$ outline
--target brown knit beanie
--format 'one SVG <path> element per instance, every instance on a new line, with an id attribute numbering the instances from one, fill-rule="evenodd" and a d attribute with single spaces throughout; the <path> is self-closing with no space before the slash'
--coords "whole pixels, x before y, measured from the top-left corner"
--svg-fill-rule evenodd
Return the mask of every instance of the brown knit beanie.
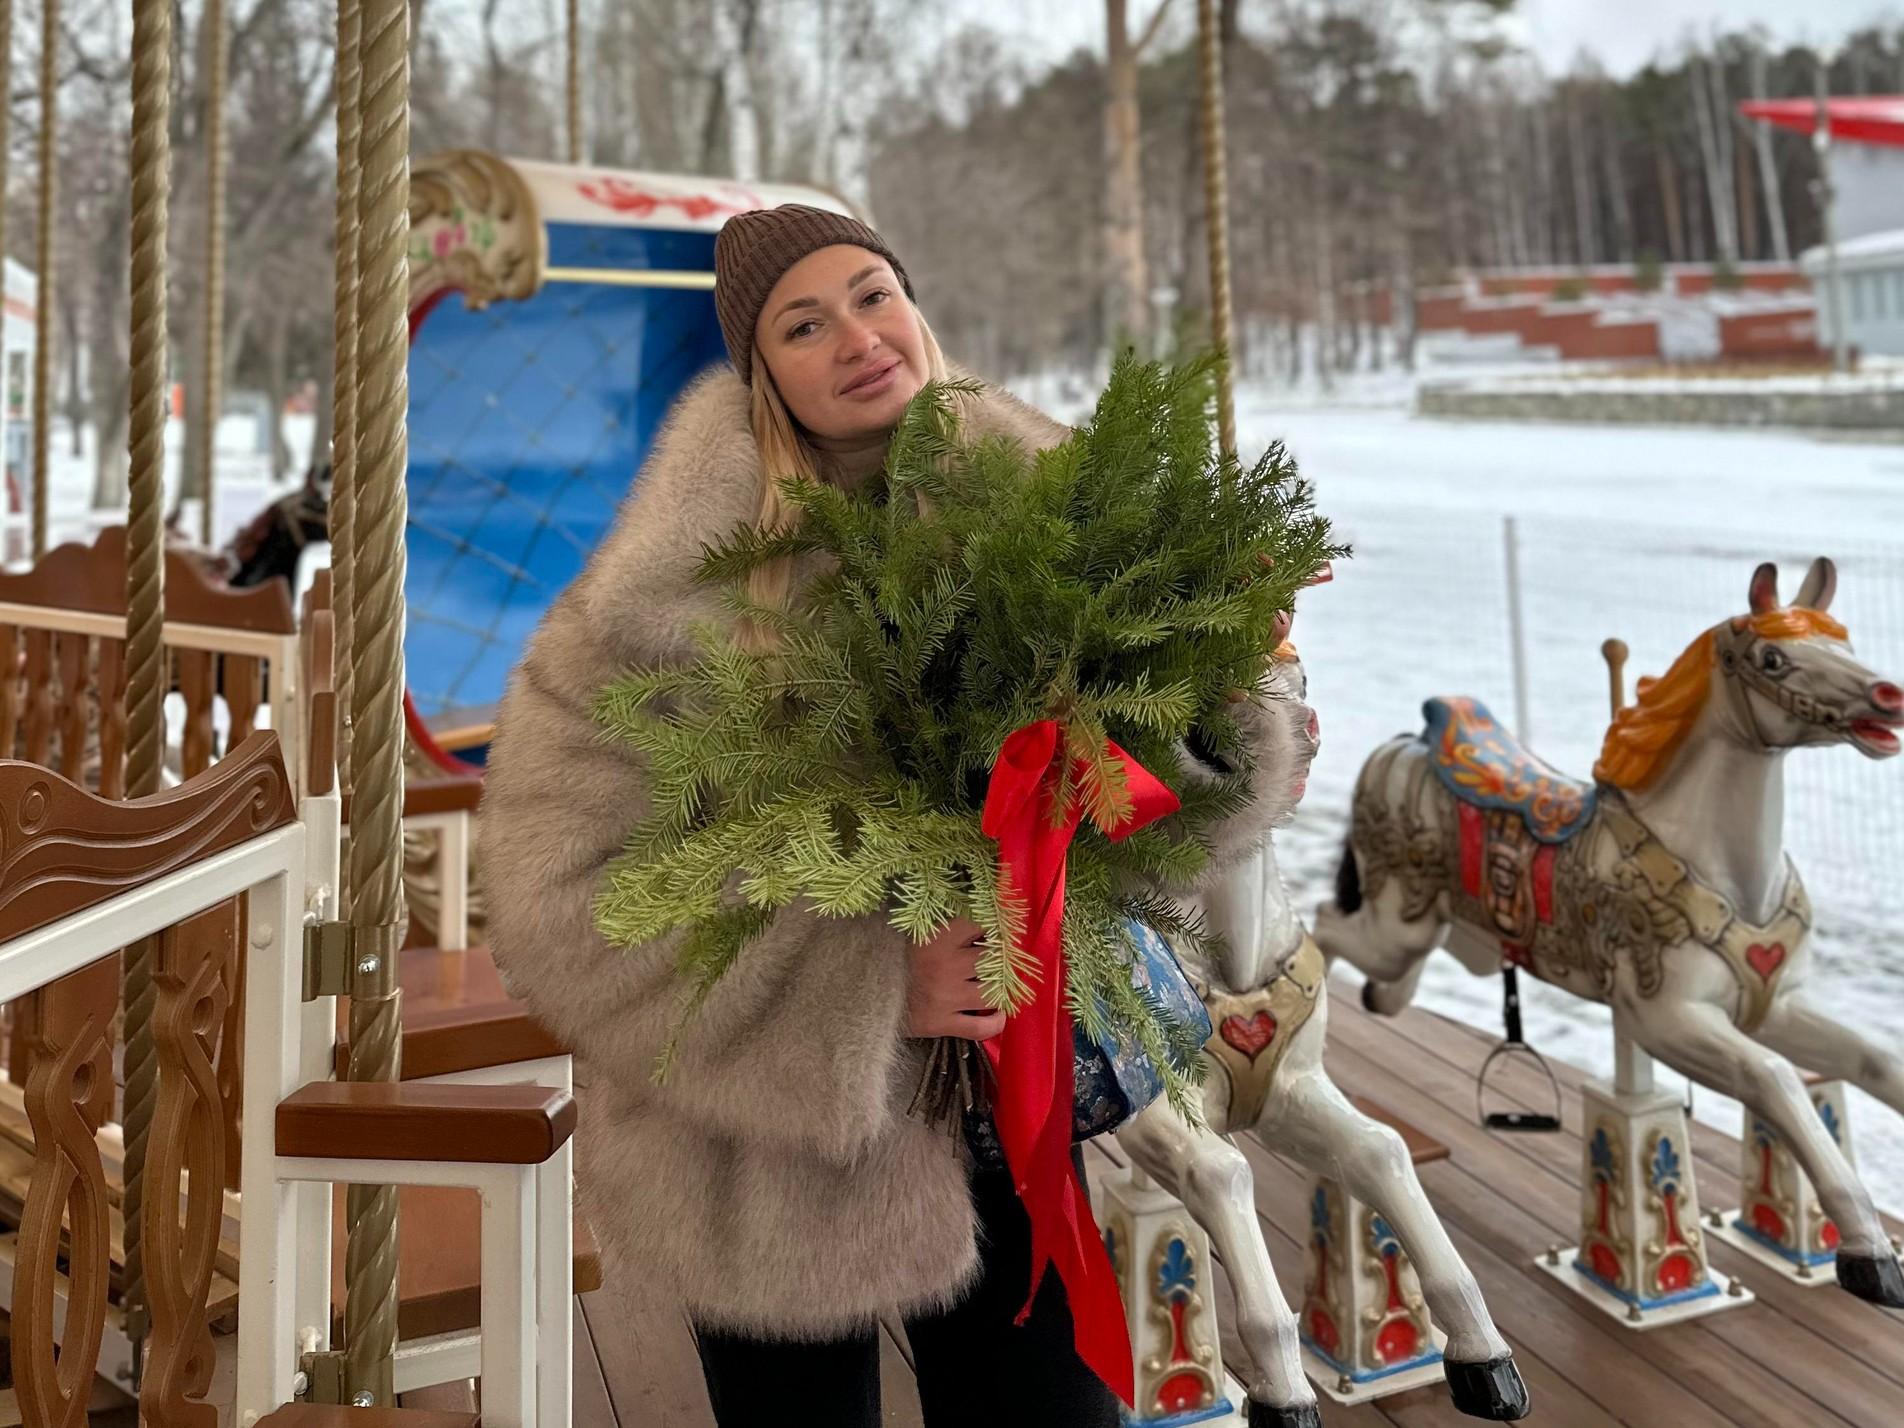
<path id="1" fill-rule="evenodd" d="M 793 264 L 820 248 L 840 244 L 856 245 L 887 259 L 910 299 L 914 295 L 909 277 L 894 253 L 874 230 L 854 218 L 808 205 L 788 204 L 773 208 L 747 211 L 730 218 L 718 232 L 715 248 L 715 304 L 731 361 L 744 383 L 750 383 L 754 334 L 759 314 L 775 284 Z"/>

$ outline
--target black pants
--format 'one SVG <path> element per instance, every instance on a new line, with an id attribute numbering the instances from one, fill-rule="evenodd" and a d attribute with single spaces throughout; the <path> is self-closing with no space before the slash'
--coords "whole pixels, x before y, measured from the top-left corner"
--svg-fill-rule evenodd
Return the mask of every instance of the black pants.
<path id="1" fill-rule="evenodd" d="M 1029 1285 L 1029 1222 L 1005 1172 L 976 1172 L 971 1185 L 979 1222 L 981 1278 L 963 1300 L 946 1312 L 906 1319 L 925 1428 L 1116 1428 L 1118 1400 L 1074 1352 L 1072 1319 L 1056 1269 L 1048 1267 L 1026 1325 L 1013 1325 Z M 761 1340 L 695 1326 L 697 1343 L 717 1425 L 726 1428 L 881 1428 L 878 1330 L 873 1328 L 824 1344 Z"/>

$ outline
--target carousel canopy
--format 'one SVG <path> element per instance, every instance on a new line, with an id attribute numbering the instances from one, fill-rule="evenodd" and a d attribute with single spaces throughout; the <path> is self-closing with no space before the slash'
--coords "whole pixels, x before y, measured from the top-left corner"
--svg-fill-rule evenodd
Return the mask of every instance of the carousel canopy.
<path id="1" fill-rule="evenodd" d="M 1827 99 L 1826 106 L 1831 138 L 1871 144 L 1904 147 L 1904 96 L 1867 96 Z M 1812 99 L 1752 100 L 1739 105 L 1740 112 L 1748 117 L 1808 134 L 1816 131 L 1819 106 Z"/>
<path id="2" fill-rule="evenodd" d="M 418 164 L 412 180 L 409 519 L 407 542 L 405 667 L 418 712 L 435 727 L 482 721 L 543 612 L 578 573 L 608 528 L 674 398 L 695 375 L 725 356 L 712 298 L 712 255 L 715 232 L 734 213 L 794 201 L 850 212 L 838 197 L 808 188 L 509 160 L 460 150 Z"/>

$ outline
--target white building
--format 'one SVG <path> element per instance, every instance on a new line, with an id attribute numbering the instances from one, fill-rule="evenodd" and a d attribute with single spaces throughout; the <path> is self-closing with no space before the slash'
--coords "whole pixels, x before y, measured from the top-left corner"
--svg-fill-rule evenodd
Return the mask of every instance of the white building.
<path id="1" fill-rule="evenodd" d="M 1904 357 L 1904 228 L 1852 238 L 1836 245 L 1847 344 L 1862 354 Z M 1835 342 L 1834 311 L 1827 285 L 1825 252 L 1822 247 L 1809 250 L 1800 259 L 1802 268 L 1818 292 L 1818 316 L 1821 345 L 1829 349 Z"/>

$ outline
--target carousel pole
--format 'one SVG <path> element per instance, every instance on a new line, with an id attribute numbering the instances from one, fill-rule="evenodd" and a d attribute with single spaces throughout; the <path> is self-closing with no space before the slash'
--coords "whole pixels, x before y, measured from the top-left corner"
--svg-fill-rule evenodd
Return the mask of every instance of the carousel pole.
<path id="1" fill-rule="evenodd" d="M 59 0 L 42 0 L 41 91 L 41 124 L 38 145 L 39 212 L 37 220 L 37 280 L 33 408 L 33 476 L 32 557 L 36 563 L 46 552 L 48 534 L 50 389 L 52 381 L 51 356 L 51 324 L 45 317 L 52 309 L 55 276 L 54 211 L 57 199 L 56 160 L 59 22 Z"/>
<path id="2" fill-rule="evenodd" d="M 162 647 L 165 437 L 168 413 L 167 254 L 172 22 L 171 0 L 136 0 L 133 17 L 131 138 L 129 503 L 127 545 L 127 797 L 137 799 L 159 792 L 166 663 Z M 154 1035 L 156 938 L 144 938 L 125 948 L 122 964 L 124 1063 L 124 1219 L 126 1332 L 138 1355 L 149 1323 L 143 1252 L 143 1177 L 157 1097 L 158 1061 Z"/>
<path id="3" fill-rule="evenodd" d="M 395 972 L 403 928 L 401 812 L 403 792 L 403 614 L 408 316 L 409 81 L 407 0 L 362 0 L 362 153 L 359 293 L 360 433 L 352 603 L 355 718 L 350 866 L 353 975 L 349 1075 L 352 1081 L 393 1081 L 399 1077 L 399 1000 Z M 351 1404 L 390 1406 L 396 1341 L 397 1197 L 393 1186 L 351 1186 L 347 1202 L 345 1390 Z"/>
<path id="4" fill-rule="evenodd" d="M 204 19 L 207 35 L 208 94 L 206 119 L 207 177 L 206 214 L 206 307 L 200 411 L 201 544 L 208 549 L 215 548 L 214 513 L 217 431 L 222 409 L 223 338 L 226 230 L 226 99 L 229 43 L 224 0 L 207 0 Z"/>
<path id="5" fill-rule="evenodd" d="M 567 0 L 567 129 L 568 163 L 580 165 L 584 160 L 582 87 L 580 51 L 581 47 L 579 0 Z"/>
<path id="6" fill-rule="evenodd" d="M 336 693 L 340 728 L 339 775 L 345 792 L 351 788 L 350 761 L 353 627 L 354 521 L 357 476 L 359 391 L 358 324 L 361 173 L 361 0 L 339 0 L 337 22 L 337 200 L 336 204 L 332 480 L 329 517 L 335 649 L 340 653 Z"/>
<path id="7" fill-rule="evenodd" d="M 1233 354 L 1230 247 L 1227 220 L 1227 184 L 1221 43 L 1215 0 L 1198 0 L 1198 28 L 1201 83 L 1200 134 L 1203 153 L 1208 236 L 1212 339 L 1223 360 L 1218 373 L 1218 414 L 1221 454 L 1230 458 L 1237 454 L 1232 370 Z"/>

